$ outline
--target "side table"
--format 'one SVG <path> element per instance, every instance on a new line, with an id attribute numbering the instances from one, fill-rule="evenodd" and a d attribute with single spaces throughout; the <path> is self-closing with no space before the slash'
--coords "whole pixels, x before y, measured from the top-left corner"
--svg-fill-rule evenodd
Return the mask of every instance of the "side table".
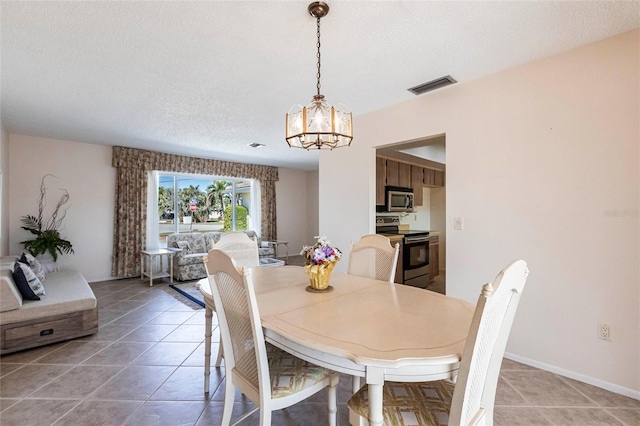
<path id="1" fill-rule="evenodd" d="M 175 252 L 174 250 L 161 248 L 159 249 L 141 250 L 141 277 L 142 281 L 145 277 L 149 277 L 149 282 L 150 286 L 153 286 L 153 279 L 157 278 L 170 277 L 170 282 L 173 283 L 173 256 Z M 160 258 L 160 271 L 153 272 L 153 260 L 159 256 Z M 164 265 L 162 256 L 167 256 L 169 265 L 169 271 L 164 271 Z M 149 270 L 145 270 L 145 257 L 149 264 Z"/>
<path id="2" fill-rule="evenodd" d="M 289 241 L 281 240 L 276 240 L 270 242 L 274 248 L 275 254 L 275 256 L 276 260 L 279 256 L 278 255 L 278 248 L 280 245 L 284 245 L 286 250 L 286 262 L 284 263 L 288 264 L 288 245 Z"/>

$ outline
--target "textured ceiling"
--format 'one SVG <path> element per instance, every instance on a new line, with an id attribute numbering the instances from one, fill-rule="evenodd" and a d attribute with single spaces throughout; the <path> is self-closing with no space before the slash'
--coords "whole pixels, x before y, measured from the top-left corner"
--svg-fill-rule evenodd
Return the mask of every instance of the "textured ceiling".
<path id="1" fill-rule="evenodd" d="M 3 123 L 9 132 L 100 144 L 128 146 L 182 154 L 310 170 L 317 168 L 317 152 L 289 149 L 284 139 L 284 115 L 293 104 L 307 104 L 315 92 L 315 19 L 307 14 L 307 2 L 266 1 L 154 2 L 106 1 L 58 2 L 1 1 L 0 102 Z M 639 27 L 639 1 L 446 2 L 332 1 L 330 14 L 322 20 L 322 92 L 330 103 L 346 103 L 356 116 L 415 97 L 405 89 L 450 73 L 460 83 Z M 246 144 L 261 142 L 267 146 L 256 150 Z M 356 123 L 354 144 L 359 143 Z"/>

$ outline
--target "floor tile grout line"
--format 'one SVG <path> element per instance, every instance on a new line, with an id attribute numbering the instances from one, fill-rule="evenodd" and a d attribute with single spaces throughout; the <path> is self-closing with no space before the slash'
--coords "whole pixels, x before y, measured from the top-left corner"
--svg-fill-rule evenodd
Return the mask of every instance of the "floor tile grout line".
<path id="1" fill-rule="evenodd" d="M 601 406 L 597 401 L 590 397 L 575 386 L 569 381 L 564 377 L 556 374 L 557 377 L 563 382 L 572 388 L 580 394 L 592 402 L 597 407 L 601 407 Z"/>
<path id="2" fill-rule="evenodd" d="M 516 392 L 529 406 L 534 406 L 519 389 L 504 375 L 500 371 L 500 377 L 502 377 L 504 381 L 512 387 Z M 510 370 L 513 371 L 515 370 Z"/>
<path id="3" fill-rule="evenodd" d="M 624 409 L 628 409 L 632 410 L 635 408 L 619 407 L 613 407 L 609 408 L 603 408 L 604 410 L 623 425 L 627 426 L 627 423 L 614 414 L 615 413 L 611 410 L 614 409 L 619 409 L 617 410 Z M 636 408 L 638 411 L 639 417 L 640 415 L 640 408 Z"/>

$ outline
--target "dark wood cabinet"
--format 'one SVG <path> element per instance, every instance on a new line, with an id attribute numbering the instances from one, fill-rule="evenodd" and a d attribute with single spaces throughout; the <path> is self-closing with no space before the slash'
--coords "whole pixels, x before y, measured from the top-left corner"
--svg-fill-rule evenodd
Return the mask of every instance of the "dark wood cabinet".
<path id="1" fill-rule="evenodd" d="M 422 190 L 424 186 L 431 187 L 440 187 L 444 186 L 444 172 L 439 170 L 431 169 L 380 157 L 376 157 L 376 205 L 383 205 L 386 203 L 385 196 L 385 186 L 395 186 L 409 188 L 413 188 L 414 192 L 414 207 L 422 206 L 424 202 Z"/>
<path id="2" fill-rule="evenodd" d="M 399 163 L 393 160 L 386 160 L 386 186 L 399 186 L 398 173 L 398 169 Z"/>
<path id="3" fill-rule="evenodd" d="M 423 177 L 423 184 L 428 187 L 440 187 L 444 186 L 444 172 L 439 170 L 424 168 Z"/>
<path id="4" fill-rule="evenodd" d="M 444 186 L 444 172 L 437 170 L 435 170 L 434 177 L 434 186 L 436 187 L 440 187 Z"/>
<path id="5" fill-rule="evenodd" d="M 411 187 L 411 176 L 412 172 L 411 169 L 411 165 L 407 163 L 398 163 L 398 187 L 409 188 Z"/>
<path id="6" fill-rule="evenodd" d="M 411 165 L 411 186 L 414 190 L 414 206 L 423 206 L 423 174 L 424 168 L 419 166 Z"/>

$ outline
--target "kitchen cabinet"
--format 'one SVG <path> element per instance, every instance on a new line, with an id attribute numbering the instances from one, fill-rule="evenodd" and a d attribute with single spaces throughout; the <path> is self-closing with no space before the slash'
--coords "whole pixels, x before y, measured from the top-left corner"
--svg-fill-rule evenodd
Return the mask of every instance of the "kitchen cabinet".
<path id="1" fill-rule="evenodd" d="M 422 192 L 423 184 L 423 174 L 424 168 L 419 166 L 411 165 L 411 183 L 410 187 L 414 189 L 414 206 L 423 206 L 423 190 Z"/>
<path id="2" fill-rule="evenodd" d="M 430 187 L 440 187 L 444 186 L 444 172 L 439 170 L 424 168 L 423 181 L 423 185 Z"/>
<path id="3" fill-rule="evenodd" d="M 385 190 L 387 171 L 386 164 L 387 160 L 381 157 L 376 157 L 376 205 L 383 205 L 386 203 L 385 198 Z"/>
<path id="4" fill-rule="evenodd" d="M 413 188 L 414 192 L 414 207 L 422 206 L 424 201 L 422 190 L 423 186 L 432 187 L 440 187 L 444 186 L 444 173 L 443 171 L 426 168 L 381 157 L 376 157 L 376 205 L 385 205 L 385 186 L 392 186 Z"/>
<path id="5" fill-rule="evenodd" d="M 409 188 L 411 187 L 411 180 L 412 174 L 411 165 L 406 163 L 398 163 L 398 187 Z"/>
<path id="6" fill-rule="evenodd" d="M 399 186 L 398 173 L 398 169 L 399 163 L 396 161 L 390 160 L 386 160 L 386 186 Z"/>
<path id="7" fill-rule="evenodd" d="M 439 235 L 430 235 L 429 244 L 429 268 L 430 272 L 429 276 L 431 281 L 437 276 L 439 275 Z"/>

